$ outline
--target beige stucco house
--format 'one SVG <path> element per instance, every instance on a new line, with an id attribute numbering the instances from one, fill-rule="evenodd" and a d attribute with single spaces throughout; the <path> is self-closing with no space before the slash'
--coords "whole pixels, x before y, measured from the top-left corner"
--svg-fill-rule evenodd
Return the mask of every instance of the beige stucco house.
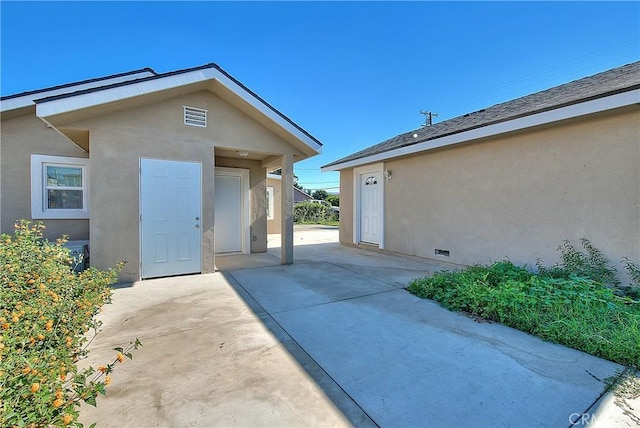
<path id="1" fill-rule="evenodd" d="M 321 143 L 217 65 L 208 65 L 162 74 L 146 69 L 3 97 L 1 101 L 0 225 L 2 232 L 12 232 L 15 220 L 22 218 L 44 221 L 49 239 L 68 233 L 71 240 L 89 240 L 91 266 L 107 268 L 122 260 L 128 261 L 121 275 L 121 280 L 135 280 L 154 277 L 215 271 L 215 256 L 231 253 L 265 252 L 267 245 L 267 172 L 281 168 L 283 189 L 293 189 L 293 163 L 321 153 Z M 283 263 L 293 262 L 293 193 L 280 191 L 279 204 Z"/>
<path id="2" fill-rule="evenodd" d="M 558 260 L 557 248 L 566 238 L 579 246 L 579 238 L 586 237 L 616 264 L 624 256 L 640 262 L 640 61 L 403 134 L 324 166 L 322 171 L 339 171 L 341 200 L 340 239 L 342 244 L 383 250 L 464 265 L 509 259 L 515 263 L 533 265 L 538 257 L 550 264 Z"/>

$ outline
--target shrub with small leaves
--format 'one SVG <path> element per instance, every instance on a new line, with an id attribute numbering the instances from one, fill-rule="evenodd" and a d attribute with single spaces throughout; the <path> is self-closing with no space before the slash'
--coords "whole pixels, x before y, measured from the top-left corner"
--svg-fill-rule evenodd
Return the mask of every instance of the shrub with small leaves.
<path id="1" fill-rule="evenodd" d="M 316 202 L 305 201 L 294 204 L 294 223 L 309 223 L 320 224 L 338 220 L 338 214 L 330 208 L 332 206 Z"/>
<path id="2" fill-rule="evenodd" d="M 44 224 L 24 221 L 17 222 L 14 235 L 1 234 L 0 242 L 0 426 L 38 427 L 51 426 L 83 426 L 77 421 L 80 402 L 96 405 L 97 394 L 105 392 L 104 386 L 110 382 L 109 374 L 122 355 L 131 356 L 131 351 L 141 345 L 136 339 L 126 350 L 120 350 L 113 363 L 106 365 L 104 371 L 90 368 L 80 370 L 75 363 L 87 354 L 86 345 L 89 340 L 85 334 L 91 330 L 96 334 L 100 323 L 94 318 L 103 305 L 110 302 L 110 285 L 117 281 L 117 274 L 123 264 L 106 271 L 91 268 L 79 273 L 72 269 L 73 262 L 68 249 L 64 247 L 65 237 L 51 243 L 43 239 Z"/>

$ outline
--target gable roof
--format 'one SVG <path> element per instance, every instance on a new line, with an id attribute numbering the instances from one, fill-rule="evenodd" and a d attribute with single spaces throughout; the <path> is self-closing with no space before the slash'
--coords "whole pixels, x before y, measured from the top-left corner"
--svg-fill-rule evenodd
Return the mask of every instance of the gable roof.
<path id="1" fill-rule="evenodd" d="M 470 113 L 426 127 L 407 132 L 323 166 L 322 171 L 333 171 L 458 143 L 564 119 L 594 112 L 636 103 L 640 103 L 640 61 L 639 61 L 545 90 Z M 611 97 L 610 103 L 593 103 L 587 108 L 571 108 L 569 107 Z M 621 94 L 627 94 L 622 97 L 614 97 Z"/>
<path id="2" fill-rule="evenodd" d="M 35 100 L 43 98 L 66 94 L 77 91 L 94 89 L 100 87 L 157 75 L 157 74 L 152 68 L 143 68 L 137 70 L 96 78 L 35 90 L 0 97 L 0 112 L 6 112 L 20 108 L 34 105 Z"/>
<path id="3" fill-rule="evenodd" d="M 288 141 L 300 146 L 307 155 L 314 155 L 321 152 L 322 143 L 302 128 L 216 64 L 211 63 L 200 66 L 164 73 L 158 73 L 148 68 L 51 88 L 2 97 L 2 112 L 36 104 L 36 115 L 52 126 L 73 114 L 93 109 L 105 113 L 111 108 L 116 109 L 118 105 L 132 106 L 143 103 L 146 98 L 155 99 L 173 91 L 189 88 L 207 89 L 221 96 L 239 103 L 251 116 Z M 19 106 L 14 100 L 20 100 Z"/>
<path id="4" fill-rule="evenodd" d="M 312 199 L 312 196 L 296 187 L 294 187 L 294 202 L 298 202 L 306 200 Z"/>

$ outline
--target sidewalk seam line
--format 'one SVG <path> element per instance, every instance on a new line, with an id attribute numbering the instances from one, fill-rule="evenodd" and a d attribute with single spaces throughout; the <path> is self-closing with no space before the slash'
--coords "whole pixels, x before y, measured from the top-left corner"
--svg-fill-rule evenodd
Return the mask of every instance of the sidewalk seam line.
<path id="1" fill-rule="evenodd" d="M 254 301 L 276 325 L 290 337 L 292 342 L 296 344 L 303 353 L 328 377 L 352 402 L 375 426 L 380 427 L 380 426 L 358 402 L 326 371 L 324 367 L 319 364 L 309 353 L 272 315 L 268 310 L 261 305 L 258 301 L 243 285 L 232 273 L 228 272 L 234 279 L 237 283 Z M 282 345 L 286 348 L 285 344 L 281 342 Z M 316 381 L 316 385 L 321 388 Z M 346 415 L 342 414 L 348 419 Z"/>

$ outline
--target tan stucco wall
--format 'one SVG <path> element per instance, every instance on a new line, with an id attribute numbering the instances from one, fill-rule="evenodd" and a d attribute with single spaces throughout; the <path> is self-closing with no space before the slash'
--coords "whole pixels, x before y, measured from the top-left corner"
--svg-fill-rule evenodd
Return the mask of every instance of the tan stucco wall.
<path id="1" fill-rule="evenodd" d="M 267 252 L 267 230 L 266 207 L 266 169 L 261 166 L 259 161 L 254 161 L 242 159 L 222 157 L 216 157 L 215 161 L 215 165 L 219 167 L 237 168 L 248 169 L 250 176 L 249 193 L 250 191 L 250 242 L 251 244 L 250 249 L 251 253 Z"/>
<path id="2" fill-rule="evenodd" d="M 281 234 L 281 210 L 280 208 L 282 195 L 281 190 L 281 180 L 267 177 L 266 186 L 269 187 L 273 187 L 274 198 L 273 205 L 274 209 L 273 220 L 267 220 L 267 234 Z"/>
<path id="3" fill-rule="evenodd" d="M 580 238 L 586 237 L 616 264 L 625 256 L 640 261 L 640 114 L 637 107 L 632 111 L 620 111 L 615 114 L 595 115 L 574 121 L 481 142 L 429 152 L 424 154 L 386 162 L 383 167 L 392 171 L 392 180 L 385 183 L 385 250 L 462 264 L 486 263 L 507 258 L 516 263 L 533 265 L 538 257 L 548 265 L 558 260 L 557 246 L 567 238 L 578 246 Z M 346 204 L 350 200 L 353 183 L 351 171 L 341 171 L 341 203 Z M 347 220 L 352 209 L 343 205 L 340 239 L 347 243 L 352 241 L 352 225 Z M 435 249 L 450 250 L 450 257 L 434 256 Z"/>
<path id="4" fill-rule="evenodd" d="M 91 180 L 91 264 L 102 269 L 111 266 L 121 260 L 129 260 L 121 275 L 120 280 L 136 280 L 139 276 L 139 201 L 138 166 L 140 157 L 202 162 L 203 179 L 203 272 L 214 271 L 213 253 L 214 195 L 214 147 L 234 148 L 271 154 L 298 153 L 294 148 L 226 102 L 207 92 L 199 92 L 150 105 L 66 124 L 65 128 L 90 130 Z M 251 197 L 251 252 L 266 252 L 266 231 L 265 192 L 266 170 L 256 161 L 239 159 L 232 160 L 215 159 L 219 166 L 250 168 Z M 207 129 L 183 125 L 183 105 L 208 109 L 208 124 Z"/>
<path id="5" fill-rule="evenodd" d="M 36 154 L 85 158 L 88 154 L 35 116 L 35 109 L 31 109 L 30 115 L 25 115 L 8 119 L 2 119 L 1 124 L 0 147 L 0 230 L 4 233 L 13 233 L 15 221 L 22 218 L 31 220 L 31 181 L 30 164 L 31 154 Z M 48 239 L 53 240 L 67 234 L 71 240 L 84 240 L 89 239 L 89 220 L 85 219 L 73 220 L 50 220 L 43 220 L 46 227 L 45 235 Z"/>
<path id="6" fill-rule="evenodd" d="M 354 208 L 354 203 L 353 199 L 354 195 L 353 180 L 354 174 L 352 169 L 340 171 L 340 210 L 339 233 L 339 242 L 351 244 L 353 241 L 353 234 L 354 220 L 353 216 Z"/>

